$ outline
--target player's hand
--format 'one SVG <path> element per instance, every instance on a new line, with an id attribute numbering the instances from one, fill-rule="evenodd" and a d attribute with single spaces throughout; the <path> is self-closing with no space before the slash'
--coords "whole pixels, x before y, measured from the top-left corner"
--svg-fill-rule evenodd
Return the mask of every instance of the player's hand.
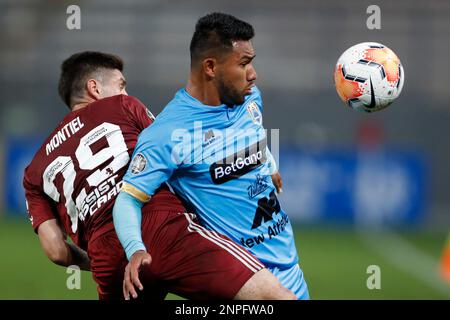
<path id="1" fill-rule="evenodd" d="M 131 258 L 125 269 L 124 279 L 123 284 L 123 292 L 125 300 L 130 300 L 130 294 L 135 300 L 137 297 L 137 293 L 136 288 L 142 291 L 143 287 L 139 279 L 139 273 L 142 267 L 150 264 L 152 260 L 151 255 L 143 250 L 139 250 L 134 253 Z"/>
<path id="2" fill-rule="evenodd" d="M 279 172 L 277 170 L 277 172 L 272 175 L 271 174 L 273 184 L 275 185 L 277 193 L 279 194 L 282 193 L 283 182 L 281 176 Z"/>

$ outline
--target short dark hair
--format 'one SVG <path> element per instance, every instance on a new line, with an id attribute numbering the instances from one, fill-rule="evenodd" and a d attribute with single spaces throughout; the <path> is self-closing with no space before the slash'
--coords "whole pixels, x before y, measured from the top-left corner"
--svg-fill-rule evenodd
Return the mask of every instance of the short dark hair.
<path id="1" fill-rule="evenodd" d="M 242 21 L 231 15 L 217 12 L 214 12 L 202 17 L 197 21 L 192 39 L 190 44 L 191 66 L 205 57 L 205 54 L 207 54 L 214 50 L 219 50 L 219 54 L 225 52 L 232 50 L 232 42 L 237 40 L 248 41 L 254 37 L 254 29 L 249 23 Z"/>
<path id="2" fill-rule="evenodd" d="M 75 95 L 81 94 L 84 88 L 84 83 L 93 73 L 98 71 L 101 69 L 110 69 L 112 70 L 117 69 L 122 72 L 123 68 L 123 62 L 121 58 L 115 55 L 105 53 L 90 51 L 87 51 L 74 54 L 64 61 L 61 66 L 61 72 L 58 87 L 58 93 L 67 106 L 71 109 L 72 99 Z"/>

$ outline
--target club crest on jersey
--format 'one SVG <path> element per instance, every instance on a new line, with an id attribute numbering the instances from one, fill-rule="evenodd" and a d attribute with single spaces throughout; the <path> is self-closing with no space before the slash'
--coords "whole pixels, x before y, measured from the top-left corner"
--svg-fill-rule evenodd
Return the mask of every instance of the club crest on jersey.
<path id="1" fill-rule="evenodd" d="M 131 171 L 133 174 L 137 174 L 142 172 L 145 169 L 147 162 L 146 158 L 140 153 L 139 153 L 137 154 L 136 154 L 131 163 Z"/>
<path id="2" fill-rule="evenodd" d="M 247 104 L 247 110 L 254 124 L 255 123 L 257 125 L 262 125 L 262 115 L 258 106 L 254 101 L 251 101 L 251 102 Z"/>

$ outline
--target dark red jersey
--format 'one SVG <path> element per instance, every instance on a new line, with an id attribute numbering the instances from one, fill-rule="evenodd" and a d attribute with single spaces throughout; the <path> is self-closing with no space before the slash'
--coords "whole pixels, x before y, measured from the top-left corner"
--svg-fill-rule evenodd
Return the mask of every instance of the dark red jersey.
<path id="1" fill-rule="evenodd" d="M 58 219 L 74 242 L 83 249 L 87 249 L 87 243 L 102 233 L 113 229 L 112 216 L 112 208 L 120 187 L 139 134 L 145 128 L 153 122 L 153 116 L 141 102 L 135 98 L 123 95 L 118 95 L 94 102 L 82 109 L 70 112 L 44 142 L 25 171 L 24 184 L 28 210 L 33 227 L 36 231 L 40 224 L 51 219 Z M 174 195 L 165 189 L 153 197 L 150 205 L 170 206 L 173 202 L 180 203 Z"/>

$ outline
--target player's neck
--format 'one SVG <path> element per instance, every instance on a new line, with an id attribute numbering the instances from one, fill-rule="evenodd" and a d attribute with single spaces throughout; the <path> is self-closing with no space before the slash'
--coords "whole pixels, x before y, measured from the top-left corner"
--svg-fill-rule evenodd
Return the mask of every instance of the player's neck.
<path id="1" fill-rule="evenodd" d="M 186 86 L 186 90 L 191 96 L 199 101 L 204 104 L 210 106 L 218 106 L 222 104 L 217 90 L 213 84 L 209 81 L 205 81 L 197 79 L 192 74 L 189 78 Z"/>
<path id="2" fill-rule="evenodd" d="M 87 103 L 79 103 L 81 104 L 77 104 L 73 106 L 71 110 L 74 111 L 76 111 L 84 108 L 89 104 Z"/>
<path id="3" fill-rule="evenodd" d="M 81 100 L 74 105 L 71 110 L 74 111 L 76 111 L 82 109 L 86 107 L 91 103 L 95 101 L 96 100 L 90 99 L 83 99 L 85 100 Z"/>

